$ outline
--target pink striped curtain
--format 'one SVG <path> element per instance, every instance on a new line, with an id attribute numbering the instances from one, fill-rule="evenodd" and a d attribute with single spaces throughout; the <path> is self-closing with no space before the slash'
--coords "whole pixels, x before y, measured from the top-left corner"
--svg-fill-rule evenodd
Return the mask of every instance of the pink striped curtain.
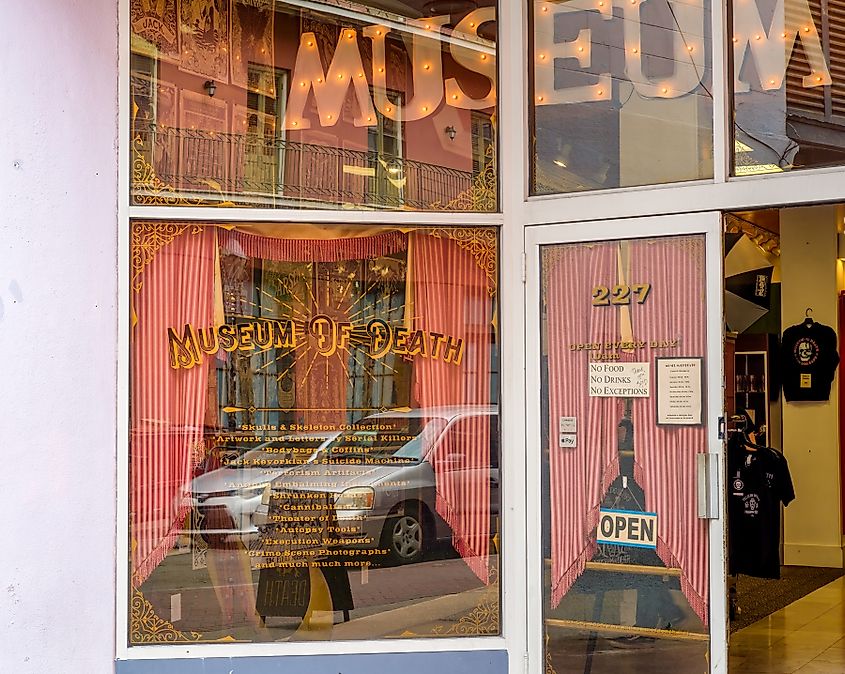
<path id="1" fill-rule="evenodd" d="M 143 273 L 143 284 L 133 303 L 138 321 L 131 333 L 131 383 L 130 448 L 132 581 L 139 586 L 165 557 L 176 541 L 181 523 L 189 508 L 180 498 L 192 477 L 192 455 L 197 444 L 202 442 L 208 382 L 208 361 L 189 370 L 172 370 L 169 365 L 167 329 L 191 323 L 198 326 L 212 325 L 213 318 L 215 241 L 214 228 L 208 227 L 195 234 L 190 228 L 159 249 Z"/>
<path id="2" fill-rule="evenodd" d="M 616 243 L 603 243 L 557 246 L 543 250 L 543 272 L 547 280 L 546 305 L 548 366 L 551 535 L 552 572 L 551 581 L 551 604 L 555 607 L 582 573 L 596 549 L 596 530 L 601 499 L 618 474 L 617 426 L 620 416 L 615 398 L 588 397 L 588 363 L 595 351 L 572 350 L 569 345 L 618 340 L 619 331 L 618 309 L 610 307 L 592 307 L 592 288 L 599 284 L 613 286 L 617 277 Z M 559 448 L 559 419 L 562 415 L 577 418 L 577 448 Z"/>
<path id="3" fill-rule="evenodd" d="M 658 515 L 658 554 L 667 567 L 681 568 L 681 588 L 696 613 L 706 625 L 708 621 L 708 545 L 706 521 L 697 517 L 696 454 L 707 451 L 704 426 L 656 426 L 656 397 L 652 397 L 634 399 L 633 409 L 635 463 L 635 478 L 645 493 L 647 509 Z M 647 341 L 677 339 L 679 346 L 673 349 L 650 348 L 636 355 L 636 360 L 648 360 L 652 365 L 652 389 L 656 385 L 654 358 L 664 356 L 704 356 L 706 319 L 704 236 L 686 236 L 636 240 L 622 245 L 629 246 L 630 264 L 627 280 L 631 283 L 652 283 L 652 289 L 645 304 L 631 304 L 632 330 L 637 339 Z"/>
<path id="4" fill-rule="evenodd" d="M 277 261 L 302 262 L 335 262 L 345 260 L 371 259 L 392 254 L 407 249 L 407 236 L 401 232 L 391 231 L 372 236 L 334 239 L 308 239 L 276 238 L 220 229 L 219 236 L 221 248 L 246 257 Z"/>
<path id="5" fill-rule="evenodd" d="M 414 328 L 464 339 L 464 354 L 460 367 L 440 359 L 416 357 L 414 363 L 414 395 L 419 407 L 458 405 L 468 407 L 491 404 L 491 349 L 493 309 L 485 274 L 468 251 L 461 249 L 452 239 L 435 237 L 423 232 L 411 233 L 412 268 L 414 272 Z M 463 421 L 454 433 L 448 434 L 430 457 L 435 472 L 437 495 L 435 508 L 452 529 L 454 546 L 472 571 L 485 583 L 489 580 L 490 498 L 490 437 L 489 418 L 477 416 Z"/>

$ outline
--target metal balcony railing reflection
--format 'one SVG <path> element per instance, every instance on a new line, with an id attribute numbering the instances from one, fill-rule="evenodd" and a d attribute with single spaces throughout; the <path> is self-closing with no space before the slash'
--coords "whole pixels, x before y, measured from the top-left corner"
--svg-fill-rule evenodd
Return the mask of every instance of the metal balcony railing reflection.
<path id="1" fill-rule="evenodd" d="M 254 134 L 237 134 L 150 125 L 135 127 L 135 144 L 152 167 L 157 178 L 185 197 L 261 206 L 319 207 L 352 205 L 377 209 L 410 209 L 421 210 L 444 207 L 472 187 L 474 173 L 379 153 L 295 142 L 278 138 L 264 138 Z M 133 192 L 143 194 L 147 186 L 135 179 Z"/>

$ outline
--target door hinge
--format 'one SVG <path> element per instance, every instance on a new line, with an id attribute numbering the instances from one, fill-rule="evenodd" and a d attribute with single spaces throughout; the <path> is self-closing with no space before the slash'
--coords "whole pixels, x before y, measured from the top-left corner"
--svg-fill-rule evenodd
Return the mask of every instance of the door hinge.
<path id="1" fill-rule="evenodd" d="M 521 279 L 523 284 L 525 284 L 527 279 L 527 261 L 525 251 L 521 255 Z"/>

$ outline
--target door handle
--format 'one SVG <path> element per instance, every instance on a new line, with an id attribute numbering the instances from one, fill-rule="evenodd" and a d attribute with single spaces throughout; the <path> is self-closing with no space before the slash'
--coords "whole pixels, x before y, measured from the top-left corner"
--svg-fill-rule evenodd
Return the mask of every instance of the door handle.
<path id="1" fill-rule="evenodd" d="M 697 489 L 697 495 L 698 517 L 702 519 L 719 519 L 719 455 L 707 453 L 698 453 L 696 457 Z"/>

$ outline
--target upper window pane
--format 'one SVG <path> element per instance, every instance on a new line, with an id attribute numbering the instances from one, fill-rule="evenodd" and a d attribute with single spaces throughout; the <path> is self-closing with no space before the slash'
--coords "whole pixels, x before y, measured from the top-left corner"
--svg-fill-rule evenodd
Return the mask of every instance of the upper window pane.
<path id="1" fill-rule="evenodd" d="M 533 0 L 532 34 L 531 194 L 548 194 L 664 183 L 709 178 L 713 176 L 710 0 L 569 0 Z"/>
<path id="2" fill-rule="evenodd" d="M 845 28 L 845 0 L 743 0 L 733 4 L 734 174 L 738 176 L 787 171 L 798 168 L 845 165 L 845 44 L 842 39 Z"/>
<path id="3" fill-rule="evenodd" d="M 366 209 L 480 211 L 497 211 L 496 142 L 496 0 L 439 3 L 426 0 L 320 0 L 294 3 L 277 0 L 164 0 L 154 3 L 131 0 L 131 136 L 132 202 L 137 205 L 206 205 L 293 208 L 349 207 Z"/>

